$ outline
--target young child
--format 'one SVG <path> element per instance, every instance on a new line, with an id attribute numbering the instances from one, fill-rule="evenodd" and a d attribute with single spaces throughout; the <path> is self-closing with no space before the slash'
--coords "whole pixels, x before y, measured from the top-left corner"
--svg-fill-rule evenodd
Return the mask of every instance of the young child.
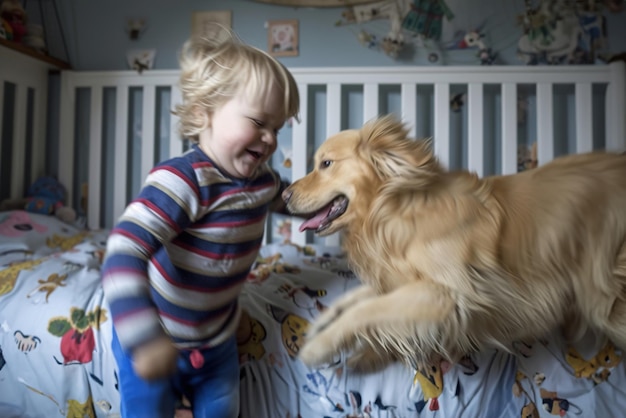
<path id="1" fill-rule="evenodd" d="M 240 315 L 237 298 L 261 245 L 266 216 L 273 203 L 280 205 L 281 179 L 266 163 L 277 148 L 277 133 L 289 117 L 297 117 L 299 110 L 298 90 L 293 77 L 283 65 L 266 53 L 231 37 L 225 40 L 192 39 L 186 43 L 181 56 L 181 86 L 183 101 L 174 112 L 180 117 L 181 133 L 194 142 L 192 148 L 182 155 L 159 164 L 148 175 L 138 197 L 129 204 L 109 238 L 102 272 L 105 295 L 110 307 L 114 328 L 112 348 L 118 365 L 122 417 L 173 417 L 176 402 L 183 393 L 192 403 L 194 417 L 237 417 L 239 408 L 239 368 L 235 334 Z"/>

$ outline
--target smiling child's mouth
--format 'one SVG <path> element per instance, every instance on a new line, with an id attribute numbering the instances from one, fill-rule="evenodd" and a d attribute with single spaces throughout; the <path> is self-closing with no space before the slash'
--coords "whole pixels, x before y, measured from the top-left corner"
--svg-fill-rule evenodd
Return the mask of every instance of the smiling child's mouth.
<path id="1" fill-rule="evenodd" d="M 263 156 L 263 154 L 259 152 L 251 150 L 248 150 L 248 153 L 254 158 L 258 160 L 262 158 Z"/>

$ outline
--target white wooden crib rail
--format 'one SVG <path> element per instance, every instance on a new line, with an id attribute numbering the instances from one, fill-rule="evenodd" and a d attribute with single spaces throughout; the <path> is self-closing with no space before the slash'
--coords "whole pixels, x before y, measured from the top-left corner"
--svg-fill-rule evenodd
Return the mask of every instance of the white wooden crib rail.
<path id="1" fill-rule="evenodd" d="M 21 198 L 32 181 L 37 177 L 44 174 L 44 158 L 46 151 L 46 109 L 48 93 L 48 72 L 58 67 L 5 47 L 0 47 L 0 188 L 0 200 L 7 199 Z"/>
<path id="2" fill-rule="evenodd" d="M 448 165 L 455 139 L 451 138 L 451 114 L 450 101 L 453 87 L 464 84 L 467 122 L 466 143 L 467 151 L 465 167 L 485 175 L 485 121 L 492 117 L 485 112 L 486 87 L 496 85 L 499 92 L 497 104 L 500 174 L 517 172 L 518 122 L 518 91 L 522 85 L 532 85 L 536 95 L 536 136 L 539 164 L 555 157 L 555 109 L 554 90 L 556 85 L 567 84 L 574 86 L 574 102 L 575 148 L 570 152 L 582 152 L 592 149 L 596 140 L 593 121 L 595 85 L 605 86 L 603 125 L 604 147 L 614 150 L 624 150 L 626 134 L 626 68 L 623 62 L 604 66 L 548 66 L 436 67 L 333 68 L 291 68 L 297 81 L 301 97 L 301 121 L 291 128 L 291 180 L 301 178 L 310 168 L 310 154 L 317 141 L 348 127 L 357 127 L 363 122 L 382 113 L 397 112 L 413 132 L 434 137 L 435 152 L 444 164 Z M 129 140 L 129 90 L 139 88 L 143 90 L 140 123 L 141 148 L 140 175 L 142 179 L 158 158 L 155 151 L 155 127 L 162 126 L 155 104 L 158 92 L 164 88 L 170 91 L 171 107 L 181 99 L 177 86 L 178 75 L 177 71 L 150 71 L 139 74 L 131 72 L 68 72 L 62 72 L 61 97 L 60 146 L 64 149 L 73 149 L 77 139 L 75 129 L 77 109 L 76 90 L 87 87 L 90 91 L 88 141 L 89 145 L 88 204 L 88 223 L 90 227 L 110 226 L 113 219 L 117 218 L 128 201 L 129 156 L 127 152 Z M 104 169 L 102 158 L 104 115 L 102 101 L 104 88 L 115 88 L 114 169 Z M 76 195 L 74 157 L 71 153 L 61 153 L 59 177 L 71 195 Z M 114 176 L 113 212 L 103 217 L 100 201 L 105 198 L 100 187 L 107 176 Z M 169 155 L 179 154 L 184 148 L 176 136 L 177 118 L 168 114 Z M 300 223 L 293 220 L 292 241 L 303 245 L 308 238 L 297 230 Z M 429 100 L 419 100 L 419 86 L 429 86 L 432 92 Z M 432 125 L 424 131 L 422 114 L 431 114 Z M 346 89 L 357 91 L 360 98 L 356 105 L 350 95 L 345 94 Z M 387 97 L 389 86 L 398 96 L 395 106 Z M 338 237 L 330 237 L 326 243 L 338 244 Z M 319 91 L 323 91 L 322 99 L 316 99 Z"/>

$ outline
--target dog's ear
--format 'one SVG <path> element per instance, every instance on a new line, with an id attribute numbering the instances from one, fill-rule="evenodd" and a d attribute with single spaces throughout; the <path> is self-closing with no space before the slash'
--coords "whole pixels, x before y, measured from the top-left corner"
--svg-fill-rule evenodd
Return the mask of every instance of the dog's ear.
<path id="1" fill-rule="evenodd" d="M 364 140 L 363 147 L 367 149 L 366 154 L 371 161 L 380 178 L 387 179 L 394 177 L 411 178 L 417 179 L 425 174 L 435 174 L 438 170 L 438 164 L 434 157 L 431 139 L 416 140 L 408 137 L 408 131 L 403 123 L 390 114 L 367 122 L 361 131 Z"/>

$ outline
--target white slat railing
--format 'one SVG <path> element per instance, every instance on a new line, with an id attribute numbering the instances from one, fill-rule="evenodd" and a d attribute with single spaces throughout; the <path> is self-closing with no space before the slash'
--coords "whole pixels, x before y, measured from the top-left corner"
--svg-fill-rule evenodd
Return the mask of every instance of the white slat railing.
<path id="1" fill-rule="evenodd" d="M 46 128 L 47 114 L 46 109 L 48 93 L 48 72 L 57 68 L 53 65 L 5 47 L 0 47 L 0 95 L 0 132 L 2 144 L 10 145 L 12 151 L 10 157 L 4 156 L 0 160 L 0 164 L 7 164 L 7 167 L 2 167 L 2 173 L 9 173 L 10 179 L 2 179 L 1 187 L 7 187 L 9 190 L 2 190 L 1 196 L 14 199 L 24 197 L 24 190 L 31 184 L 25 184 L 28 174 L 32 183 L 38 176 L 46 174 L 44 170 L 46 150 Z M 4 87 L 6 82 L 14 85 L 14 96 L 12 101 L 8 100 L 9 89 Z M 26 145 L 28 140 L 32 140 L 32 150 L 27 156 Z M 4 121 L 5 114 L 12 114 L 13 119 Z M 31 100 L 29 107 L 29 96 Z"/>
<path id="2" fill-rule="evenodd" d="M 292 131 L 292 181 L 307 174 L 312 140 L 310 124 L 325 122 L 327 137 L 335 134 L 347 124 L 340 118 L 345 114 L 342 93 L 345 86 L 362 86 L 362 118 L 366 121 L 381 114 L 381 85 L 397 85 L 400 92 L 400 113 L 413 135 L 420 122 L 417 103 L 424 103 L 418 96 L 418 86 L 431 86 L 433 93 L 432 103 L 434 150 L 444 165 L 449 165 L 451 148 L 450 129 L 450 94 L 452 85 L 467 84 L 468 150 L 467 167 L 482 175 L 485 168 L 485 85 L 499 85 L 501 94 L 500 123 L 502 175 L 517 172 L 517 137 L 518 87 L 526 84 L 535 86 L 537 102 L 536 111 L 538 156 L 540 164 L 552 159 L 555 153 L 554 87 L 557 83 L 575 85 L 576 129 L 576 152 L 590 150 L 593 144 L 592 112 L 593 108 L 594 84 L 607 84 L 605 129 L 607 149 L 625 149 L 626 119 L 623 114 L 626 101 L 625 64 L 615 63 L 607 66 L 521 67 L 408 67 L 362 68 L 293 68 L 301 99 L 301 121 L 294 123 Z M 64 72 L 62 77 L 61 132 L 62 149 L 73 150 L 74 135 L 73 131 L 75 88 L 112 86 L 117 89 L 116 112 L 113 216 L 118 217 L 127 203 L 128 189 L 128 116 L 129 88 L 143 86 L 142 140 L 141 175 L 145 175 L 154 163 L 155 123 L 155 92 L 158 87 L 169 87 L 172 107 L 180 101 L 177 71 L 148 71 L 140 75 L 130 72 Z M 98 227 L 101 217 L 99 206 L 102 165 L 94 160 L 100 156 L 94 149 L 103 149 L 97 138 L 103 130 L 97 126 L 98 118 L 92 115 L 91 120 L 96 126 L 90 129 L 89 226 Z M 320 115 L 313 115 L 315 108 L 309 107 L 309 87 L 322 85 L 326 91 L 325 111 Z M 62 152 L 60 156 L 61 180 L 73 194 L 72 188 L 74 171 L 72 153 Z M 180 154 L 183 145 L 177 138 L 177 117 L 170 116 L 170 155 Z M 293 219 L 292 241 L 304 245 L 307 236 L 297 231 L 302 221 Z M 102 107 L 95 104 L 102 96 L 92 94 L 91 112 L 102 111 Z M 328 244 L 338 244 L 339 237 L 330 237 Z"/>

